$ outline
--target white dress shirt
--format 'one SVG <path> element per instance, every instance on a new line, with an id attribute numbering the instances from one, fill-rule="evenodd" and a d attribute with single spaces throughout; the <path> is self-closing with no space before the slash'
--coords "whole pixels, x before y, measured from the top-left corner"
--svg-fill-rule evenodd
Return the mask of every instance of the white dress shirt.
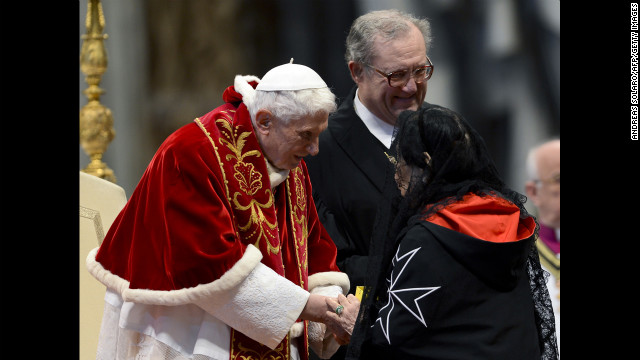
<path id="1" fill-rule="evenodd" d="M 378 140 L 389 149 L 391 145 L 394 126 L 383 121 L 366 108 L 364 104 L 358 99 L 358 89 L 356 89 L 356 93 L 354 99 L 354 103 L 355 111 L 368 129 Z"/>

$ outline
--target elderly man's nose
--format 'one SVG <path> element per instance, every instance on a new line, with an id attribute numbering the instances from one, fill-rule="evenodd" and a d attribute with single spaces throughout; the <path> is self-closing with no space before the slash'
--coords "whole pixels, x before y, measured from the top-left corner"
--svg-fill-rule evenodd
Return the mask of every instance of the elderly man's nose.
<path id="1" fill-rule="evenodd" d="M 319 152 L 319 140 L 317 137 L 315 140 L 310 143 L 307 147 L 307 151 L 308 151 L 310 155 L 314 156 L 318 154 Z"/>
<path id="2" fill-rule="evenodd" d="M 410 77 L 406 84 L 402 87 L 403 91 L 412 93 L 417 91 L 419 85 L 418 84 L 415 80 L 413 76 L 411 77 Z"/>

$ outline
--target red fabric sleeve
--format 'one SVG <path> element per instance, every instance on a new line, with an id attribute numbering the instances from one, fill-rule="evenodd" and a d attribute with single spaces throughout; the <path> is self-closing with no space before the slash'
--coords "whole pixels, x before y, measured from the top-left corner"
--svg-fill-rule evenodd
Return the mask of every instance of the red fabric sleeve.
<path id="1" fill-rule="evenodd" d="M 163 143 L 152 160 L 129 201 L 115 220 L 95 258 L 109 271 L 129 281 L 131 289 L 172 290 L 186 288 L 209 283 L 219 278 L 241 258 L 246 246 L 236 237 L 227 201 L 218 194 L 226 194 L 221 178 L 219 163 L 209 141 L 194 122 L 178 130 Z"/>

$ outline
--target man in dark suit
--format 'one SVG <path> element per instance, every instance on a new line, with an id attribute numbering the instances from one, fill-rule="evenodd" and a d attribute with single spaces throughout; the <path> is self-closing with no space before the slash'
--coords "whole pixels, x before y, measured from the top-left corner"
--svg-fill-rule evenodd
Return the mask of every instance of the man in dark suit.
<path id="1" fill-rule="evenodd" d="M 351 286 L 350 293 L 355 294 L 356 287 L 364 284 L 369 243 L 384 183 L 385 169 L 394 151 L 389 149 L 394 127 L 399 114 L 405 110 L 416 110 L 423 104 L 427 90 L 427 82 L 433 71 L 433 65 L 427 55 L 431 39 L 429 22 L 395 10 L 372 11 L 357 18 L 352 25 L 346 43 L 346 53 L 345 58 L 355 85 L 348 96 L 342 100 L 338 110 L 330 116 L 327 130 L 320 135 L 318 156 L 305 158 L 313 188 L 313 194 L 320 219 L 337 247 L 337 263 L 340 269 L 349 275 Z"/>

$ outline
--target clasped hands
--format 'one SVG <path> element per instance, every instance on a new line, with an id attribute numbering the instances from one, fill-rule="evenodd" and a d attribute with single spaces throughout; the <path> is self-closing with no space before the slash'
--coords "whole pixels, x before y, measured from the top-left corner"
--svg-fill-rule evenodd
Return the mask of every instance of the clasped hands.
<path id="1" fill-rule="evenodd" d="M 356 321 L 360 306 L 360 301 L 352 294 L 345 296 L 341 294 L 336 298 L 315 294 L 311 294 L 303 311 L 301 318 L 312 321 L 324 323 L 328 330 L 332 332 L 334 337 L 338 344 L 345 345 L 350 341 L 351 335 Z M 340 314 L 335 311 L 340 305 L 343 309 L 338 311 Z"/>
<path id="2" fill-rule="evenodd" d="M 350 340 L 360 307 L 360 302 L 353 294 L 349 294 L 346 297 L 341 294 L 336 298 L 325 297 L 325 302 L 329 309 L 326 313 L 327 320 L 325 323 L 328 329 L 332 331 L 335 339 L 341 345 L 347 344 Z M 342 307 L 341 311 L 336 311 L 339 305 Z"/>

